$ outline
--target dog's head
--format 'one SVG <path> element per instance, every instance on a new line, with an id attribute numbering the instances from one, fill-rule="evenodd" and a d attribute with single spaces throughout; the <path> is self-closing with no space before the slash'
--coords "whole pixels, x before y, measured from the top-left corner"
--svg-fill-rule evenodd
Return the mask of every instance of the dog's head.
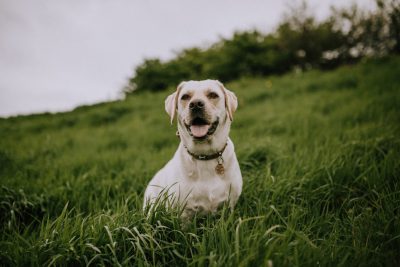
<path id="1" fill-rule="evenodd" d="M 176 116 L 178 121 L 178 129 L 182 140 L 187 147 L 194 153 L 206 153 L 220 149 L 226 142 L 229 132 L 230 126 L 233 116 L 238 104 L 237 99 L 234 93 L 225 88 L 219 81 L 213 80 L 206 80 L 202 81 L 194 81 L 182 82 L 177 88 L 176 92 L 167 97 L 165 104 L 165 108 L 171 119 L 171 124 Z"/>

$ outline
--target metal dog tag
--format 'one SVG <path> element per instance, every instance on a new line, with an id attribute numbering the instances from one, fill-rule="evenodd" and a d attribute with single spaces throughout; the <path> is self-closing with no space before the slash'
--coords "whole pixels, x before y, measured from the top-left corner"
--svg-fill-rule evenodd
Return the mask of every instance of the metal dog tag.
<path id="1" fill-rule="evenodd" d="M 224 173 L 224 168 L 223 164 L 219 163 L 218 163 L 215 168 L 217 174 L 219 175 L 223 175 Z"/>
<path id="2" fill-rule="evenodd" d="M 218 164 L 216 165 L 215 170 L 218 175 L 223 175 L 225 171 L 223 164 L 224 162 L 222 157 L 222 153 L 221 153 L 217 160 Z"/>

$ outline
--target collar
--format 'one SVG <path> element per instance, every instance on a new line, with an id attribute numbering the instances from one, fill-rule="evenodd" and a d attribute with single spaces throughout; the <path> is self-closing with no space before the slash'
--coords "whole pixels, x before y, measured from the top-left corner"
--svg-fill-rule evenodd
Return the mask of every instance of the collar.
<path id="1" fill-rule="evenodd" d="M 220 151 L 210 155 L 198 155 L 193 153 L 189 151 L 187 147 L 184 145 L 185 148 L 188 153 L 189 154 L 193 157 L 198 160 L 210 160 L 220 158 L 222 158 L 222 155 L 227 145 L 227 142 L 222 149 Z"/>

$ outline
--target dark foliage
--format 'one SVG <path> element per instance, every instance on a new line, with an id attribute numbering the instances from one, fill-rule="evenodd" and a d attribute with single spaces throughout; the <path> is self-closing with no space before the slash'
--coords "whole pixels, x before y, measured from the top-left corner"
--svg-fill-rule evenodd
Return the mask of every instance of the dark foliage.
<path id="1" fill-rule="evenodd" d="M 177 53 L 176 57 L 171 60 L 164 62 L 158 59 L 145 59 L 143 63 L 137 67 L 133 76 L 124 90 L 126 94 L 136 91 L 150 90 L 157 91 L 176 86 L 182 80 L 213 78 L 226 82 L 245 76 L 262 76 L 274 74 L 280 74 L 295 69 L 300 70 L 314 68 L 333 68 L 339 65 L 353 63 L 366 56 L 383 56 L 388 54 L 400 52 L 400 4 L 398 0 L 376 0 L 376 10 L 367 12 L 354 5 L 349 9 L 332 9 L 332 14 L 326 20 L 318 22 L 310 12 L 305 2 L 298 6 L 291 8 L 277 28 L 274 33 L 264 34 L 256 30 L 235 33 L 230 39 L 223 39 L 207 48 L 190 48 Z"/>

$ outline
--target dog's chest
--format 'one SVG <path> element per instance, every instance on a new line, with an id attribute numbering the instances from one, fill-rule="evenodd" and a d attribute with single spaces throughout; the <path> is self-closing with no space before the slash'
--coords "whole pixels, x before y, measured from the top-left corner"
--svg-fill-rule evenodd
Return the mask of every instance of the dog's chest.
<path id="1" fill-rule="evenodd" d="M 215 212 L 219 206 L 223 204 L 223 202 L 228 200 L 229 196 L 230 188 L 230 183 L 224 180 L 224 177 L 216 175 L 212 177 L 207 177 L 207 179 L 197 179 L 186 184 L 189 194 L 187 198 L 187 208 L 196 211 L 203 212 Z"/>

